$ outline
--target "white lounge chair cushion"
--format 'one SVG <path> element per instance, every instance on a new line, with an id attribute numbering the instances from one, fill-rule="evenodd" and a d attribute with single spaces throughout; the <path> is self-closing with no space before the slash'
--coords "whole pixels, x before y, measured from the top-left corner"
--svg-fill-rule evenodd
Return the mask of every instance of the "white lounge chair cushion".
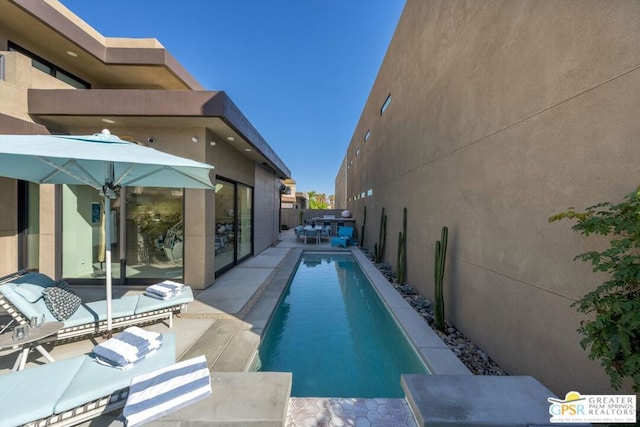
<path id="1" fill-rule="evenodd" d="M 64 412 L 89 402 L 111 394 L 115 391 L 127 388 L 135 376 L 151 372 L 161 367 L 173 364 L 176 357 L 175 334 L 163 334 L 163 344 L 158 350 L 136 363 L 132 369 L 122 370 L 100 364 L 90 356 L 86 356 L 79 370 L 54 407 L 54 413 Z M 55 366 L 58 362 L 52 364 L 43 366 Z"/>
<path id="2" fill-rule="evenodd" d="M 17 309 L 27 319 L 45 314 L 45 322 L 53 322 L 58 321 L 49 311 L 42 297 L 33 303 L 28 301 L 16 291 L 17 284 L 13 283 L 7 283 L 1 286 L 0 286 L 0 290 L 3 294 Z"/>
<path id="3" fill-rule="evenodd" d="M 135 308 L 135 314 L 138 314 L 164 308 L 181 304 L 187 304 L 193 302 L 193 293 L 190 287 L 186 286 L 182 292 L 167 300 L 162 300 L 146 296 L 147 295 L 140 295 Z"/>
<path id="4" fill-rule="evenodd" d="M 34 303 L 43 297 L 43 292 L 46 288 L 54 286 L 55 282 L 50 278 L 43 274 L 31 272 L 12 280 L 12 283 L 16 284 L 15 289 L 18 294 L 24 298 L 27 302 Z"/>
<path id="5" fill-rule="evenodd" d="M 100 300 L 81 304 L 77 311 L 70 317 L 64 321 L 65 328 L 70 327 L 94 323 L 99 321 L 106 320 L 106 300 Z M 138 303 L 138 296 L 133 295 L 126 296 L 112 300 L 112 318 L 116 318 L 120 317 L 133 315 Z"/>
<path id="6" fill-rule="evenodd" d="M 208 396 L 212 393 L 210 375 L 207 361 L 204 355 L 162 368 L 147 374 L 140 375 L 133 378 L 129 389 L 129 394 L 123 412 L 127 427 L 131 427 L 152 421 L 174 411 L 187 406 Z"/>
<path id="7" fill-rule="evenodd" d="M 83 356 L 59 361 L 52 364 L 48 364 L 35 368 L 30 368 L 0 376 L 0 427 L 11 427 L 24 424 L 34 420 L 50 416 L 53 412 L 59 397 L 69 385 L 86 357 Z"/>
<path id="8" fill-rule="evenodd" d="M 193 294 L 190 286 L 185 286 L 183 292 L 167 300 L 161 300 L 141 295 L 131 295 L 118 298 L 112 300 L 112 318 L 124 317 L 138 315 L 156 310 L 172 307 L 193 302 Z M 18 284 L 10 282 L 0 286 L 0 291 L 16 308 L 26 319 L 44 314 L 46 322 L 53 322 L 57 320 L 46 306 L 44 299 L 40 298 L 33 303 L 29 302 L 15 290 Z M 65 328 L 95 323 L 106 319 L 106 300 L 82 303 L 73 315 L 64 321 Z M 51 284 L 56 283 L 51 280 Z"/>

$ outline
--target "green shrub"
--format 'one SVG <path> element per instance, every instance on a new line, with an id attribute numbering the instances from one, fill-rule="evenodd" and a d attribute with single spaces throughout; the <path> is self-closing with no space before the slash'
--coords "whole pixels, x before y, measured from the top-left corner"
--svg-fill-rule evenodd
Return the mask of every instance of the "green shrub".
<path id="1" fill-rule="evenodd" d="M 616 204 L 605 202 L 587 208 L 585 212 L 576 212 L 573 208 L 548 218 L 550 222 L 566 218 L 577 220 L 572 229 L 586 236 L 593 234 L 611 237 L 608 248 L 600 251 L 593 250 L 577 255 L 575 259 L 591 263 L 594 272 L 602 272 L 609 274 L 609 279 L 571 305 L 580 312 L 591 316 L 582 322 L 578 330 L 584 337 L 581 341 L 581 345 L 585 350 L 590 349 L 589 358 L 593 360 L 598 359 L 610 378 L 612 387 L 617 390 L 621 388 L 624 378 L 630 378 L 633 382 L 633 388 L 636 392 L 640 391 L 640 187 L 636 191 L 626 196 L 623 202 Z"/>

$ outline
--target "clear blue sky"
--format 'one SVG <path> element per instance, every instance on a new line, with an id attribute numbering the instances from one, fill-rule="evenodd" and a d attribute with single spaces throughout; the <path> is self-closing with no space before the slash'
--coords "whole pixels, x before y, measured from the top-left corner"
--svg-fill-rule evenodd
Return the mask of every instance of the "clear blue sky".
<path id="1" fill-rule="evenodd" d="M 335 177 L 399 19 L 406 0 L 62 0 L 64 5 L 106 37 L 156 38 L 199 82 L 207 90 L 224 90 L 290 169 L 297 184 L 297 190 L 333 194 Z"/>

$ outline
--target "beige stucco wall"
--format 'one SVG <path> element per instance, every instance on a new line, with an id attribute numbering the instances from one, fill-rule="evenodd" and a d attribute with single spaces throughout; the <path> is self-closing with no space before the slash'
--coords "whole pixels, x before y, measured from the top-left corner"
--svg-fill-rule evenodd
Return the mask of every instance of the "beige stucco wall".
<path id="1" fill-rule="evenodd" d="M 0 51 L 0 55 L 4 57 L 4 70 L 5 68 L 4 80 L 0 78 L 0 109 L 0 113 L 31 122 L 32 120 L 28 113 L 27 102 L 27 89 L 35 87 L 45 89 L 70 89 L 71 86 L 43 72 L 32 67 L 30 58 L 16 52 Z"/>
<path id="2" fill-rule="evenodd" d="M 0 194 L 5 195 L 2 205 L 0 217 L 0 277 L 15 272 L 18 264 L 17 259 L 17 188 L 15 180 L 0 178 Z"/>
<path id="3" fill-rule="evenodd" d="M 377 241 L 380 209 L 385 206 L 388 218 L 386 259 L 394 265 L 397 237 L 402 225 L 402 207 L 408 207 L 408 281 L 430 298 L 433 292 L 433 248 L 443 225 L 449 226 L 449 245 L 445 283 L 446 317 L 511 373 L 533 375 L 561 396 L 571 389 L 587 394 L 611 392 L 608 380 L 596 362 L 589 361 L 576 332 L 581 317 L 569 305 L 603 280 L 591 273 L 589 265 L 572 261 L 575 255 L 593 247 L 594 241 L 570 231 L 571 222 L 547 223 L 547 217 L 571 206 L 582 208 L 606 200 L 619 201 L 639 184 L 640 86 L 640 3 L 633 1 L 555 1 L 491 1 L 409 0 L 347 151 L 349 196 L 373 188 L 373 196 L 348 203 L 356 219 L 361 220 L 363 206 L 367 206 L 366 247 Z M 379 110 L 389 93 L 393 100 L 383 115 Z M 368 142 L 362 142 L 367 129 L 372 132 Z"/>
<path id="4" fill-rule="evenodd" d="M 255 165 L 254 211 L 254 253 L 257 254 L 268 248 L 278 240 L 279 230 L 279 207 L 280 199 L 279 195 L 280 179 L 269 170 L 260 166 Z"/>

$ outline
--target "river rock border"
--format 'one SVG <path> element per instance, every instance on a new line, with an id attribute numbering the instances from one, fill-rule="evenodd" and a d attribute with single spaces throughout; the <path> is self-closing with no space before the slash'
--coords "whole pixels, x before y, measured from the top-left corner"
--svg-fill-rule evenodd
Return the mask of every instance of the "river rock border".
<path id="1" fill-rule="evenodd" d="M 484 352 L 479 348 L 467 337 L 448 322 L 446 322 L 446 333 L 441 332 L 434 327 L 434 316 L 431 302 L 426 298 L 420 294 L 411 286 L 407 284 L 400 285 L 396 281 L 396 277 L 395 273 L 389 264 L 385 262 L 381 263 L 375 263 L 373 255 L 368 250 L 360 248 L 367 257 L 403 297 L 419 315 L 423 317 L 427 323 L 434 331 L 462 362 L 474 375 L 489 375 L 504 376 L 509 374 L 504 370 Z"/>

